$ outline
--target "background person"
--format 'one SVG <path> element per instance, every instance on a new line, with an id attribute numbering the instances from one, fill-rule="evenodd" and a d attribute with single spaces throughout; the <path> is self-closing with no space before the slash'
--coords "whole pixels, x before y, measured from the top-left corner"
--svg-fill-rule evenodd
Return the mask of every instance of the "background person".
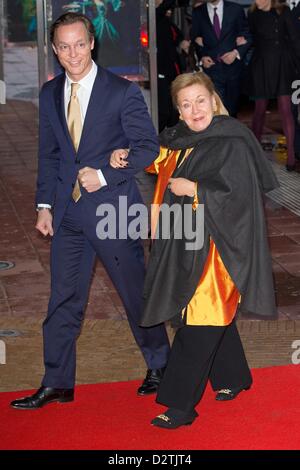
<path id="1" fill-rule="evenodd" d="M 258 140 L 261 140 L 269 98 L 276 98 L 282 122 L 283 131 L 287 141 L 287 160 L 286 169 L 290 171 L 295 170 L 294 138 L 295 134 L 295 126 L 291 106 L 292 83 L 298 76 L 300 72 L 300 35 L 295 25 L 291 12 L 286 4 L 279 3 L 275 0 L 256 0 L 250 9 L 248 17 L 251 33 L 253 37 L 253 53 L 249 64 L 247 76 L 247 86 L 248 93 L 255 101 L 255 109 L 252 124 L 253 131 Z"/>
<path id="2" fill-rule="evenodd" d="M 191 38 L 195 43 L 196 51 L 201 62 L 204 72 L 212 79 L 217 91 L 230 115 L 236 116 L 241 85 L 241 81 L 243 69 L 243 60 L 251 44 L 251 40 L 248 24 L 243 7 L 235 3 L 221 0 L 207 0 L 203 5 L 193 9 L 192 16 L 192 29 Z M 242 37 L 246 40 L 241 44 L 237 45 L 237 37 Z"/>

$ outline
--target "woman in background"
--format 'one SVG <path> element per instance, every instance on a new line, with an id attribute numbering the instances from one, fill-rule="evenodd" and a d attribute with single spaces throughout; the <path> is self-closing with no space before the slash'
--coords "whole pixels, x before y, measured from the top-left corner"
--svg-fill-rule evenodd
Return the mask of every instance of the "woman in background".
<path id="1" fill-rule="evenodd" d="M 292 82 L 299 77 L 300 68 L 297 63 L 300 58 L 300 33 L 297 29 L 288 6 L 275 0 L 256 0 L 250 9 L 248 17 L 251 33 L 253 37 L 254 49 L 249 66 L 248 79 L 248 93 L 255 101 L 255 109 L 252 126 L 253 131 L 259 141 L 261 140 L 268 100 L 276 97 L 282 122 L 283 131 L 286 137 L 288 158 L 286 168 L 289 172 L 295 170 L 294 136 L 295 129 L 291 106 Z"/>

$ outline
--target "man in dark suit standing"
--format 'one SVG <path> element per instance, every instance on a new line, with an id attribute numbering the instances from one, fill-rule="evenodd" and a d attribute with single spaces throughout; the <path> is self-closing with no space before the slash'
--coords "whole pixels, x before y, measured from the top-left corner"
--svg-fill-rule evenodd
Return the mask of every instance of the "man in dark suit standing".
<path id="1" fill-rule="evenodd" d="M 65 72 L 43 85 L 40 97 L 39 165 L 36 197 L 38 214 L 36 228 L 44 235 L 53 235 L 51 250 L 51 293 L 47 317 L 43 325 L 45 374 L 40 388 L 34 395 L 11 402 L 13 408 L 24 409 L 38 408 L 52 401 L 66 402 L 73 400 L 76 364 L 76 341 L 81 328 L 95 255 L 99 257 L 112 280 L 124 304 L 132 332 L 143 354 L 148 367 L 147 375 L 137 394 L 144 395 L 156 392 L 166 364 L 169 351 L 169 343 L 164 325 L 146 329 L 139 326 L 144 275 L 144 258 L 143 249 L 139 239 L 129 233 L 130 217 L 123 222 L 124 213 L 120 214 L 120 201 L 125 199 L 128 207 L 142 202 L 134 177 L 136 173 L 150 164 L 155 158 L 159 150 L 156 134 L 139 88 L 134 84 L 115 75 L 96 65 L 92 60 L 91 53 L 94 46 L 94 31 L 90 20 L 82 14 L 65 13 L 52 25 L 51 40 L 54 51 Z M 116 226 L 107 238 L 99 229 L 99 217 L 104 204 L 116 213 Z M 127 169 L 113 169 L 108 162 L 113 149 L 129 148 Z"/>
<path id="2" fill-rule="evenodd" d="M 243 65 L 242 60 L 250 46 L 250 35 L 247 20 L 243 8 L 239 5 L 231 2 L 220 0 L 207 0 L 205 4 L 197 8 L 193 9 L 192 18 L 192 38 L 195 42 L 196 50 L 204 71 L 213 81 L 217 91 L 222 99 L 230 115 L 236 116 L 238 102 L 240 91 L 240 84 Z"/>
<path id="3" fill-rule="evenodd" d="M 159 133 L 166 127 L 172 127 L 177 123 L 179 118 L 177 109 L 175 109 L 171 99 L 170 88 L 172 82 L 180 72 L 180 68 L 179 57 L 177 49 L 183 39 L 182 33 L 173 27 L 169 17 L 166 16 L 167 11 L 175 6 L 175 0 L 155 0 L 156 12 L 156 30 L 157 52 L 157 76 L 158 98 L 158 107 Z"/>
<path id="4" fill-rule="evenodd" d="M 295 135 L 294 144 L 295 156 L 297 160 L 300 160 L 300 126 L 298 118 L 299 109 L 299 105 L 293 103 L 292 106 L 292 110 L 294 118 L 295 126 Z M 290 0 L 289 3 L 292 15 L 295 21 L 295 23 L 300 34 L 300 1 L 298 0 Z"/>

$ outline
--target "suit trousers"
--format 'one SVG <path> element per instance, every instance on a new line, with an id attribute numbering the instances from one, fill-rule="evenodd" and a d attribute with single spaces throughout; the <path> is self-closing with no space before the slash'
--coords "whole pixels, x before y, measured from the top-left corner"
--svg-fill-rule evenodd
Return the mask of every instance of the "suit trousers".
<path id="1" fill-rule="evenodd" d="M 151 328 L 143 328 L 139 326 L 142 304 L 142 295 L 145 270 L 143 248 L 140 241 L 131 239 L 119 240 L 101 240 L 97 238 L 95 222 L 89 226 L 85 223 L 87 219 L 84 203 L 82 197 L 76 204 L 72 199 L 66 210 L 62 223 L 53 237 L 51 251 L 51 294 L 48 309 L 48 313 L 43 325 L 45 374 L 42 385 L 57 388 L 73 388 L 75 383 L 76 355 L 76 341 L 80 333 L 83 318 L 88 296 L 95 255 L 99 257 L 111 279 L 124 305 L 133 335 L 145 358 L 148 368 L 153 369 L 165 367 L 169 352 L 169 344 L 165 327 L 162 325 Z"/>
<path id="2" fill-rule="evenodd" d="M 209 379 L 214 391 L 226 388 L 247 387 L 251 385 L 252 379 L 243 348 L 234 320 L 229 326 L 185 326 L 177 330 L 174 340 L 167 368 L 157 394 L 157 401 L 167 406 L 189 412 L 196 406 L 203 394 Z"/>
<path id="3" fill-rule="evenodd" d="M 224 105 L 229 113 L 230 116 L 235 117 L 237 116 L 238 109 L 238 105 L 241 89 L 241 74 L 242 70 L 236 71 L 231 75 L 228 70 L 228 66 L 222 63 L 218 63 L 208 69 L 204 69 L 204 72 L 210 77 L 213 82 L 217 92 L 221 98 Z"/>

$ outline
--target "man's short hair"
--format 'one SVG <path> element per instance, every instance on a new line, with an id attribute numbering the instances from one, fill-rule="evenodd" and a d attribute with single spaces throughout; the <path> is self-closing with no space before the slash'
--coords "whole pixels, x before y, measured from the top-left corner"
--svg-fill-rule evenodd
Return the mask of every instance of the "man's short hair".
<path id="1" fill-rule="evenodd" d="M 78 13 L 72 12 L 67 12 L 59 17 L 52 25 L 50 31 L 50 37 L 51 43 L 54 43 L 55 35 L 56 30 L 61 26 L 70 25 L 79 22 L 83 23 L 86 29 L 91 42 L 95 35 L 95 30 L 93 25 L 90 19 L 86 15 Z"/>

